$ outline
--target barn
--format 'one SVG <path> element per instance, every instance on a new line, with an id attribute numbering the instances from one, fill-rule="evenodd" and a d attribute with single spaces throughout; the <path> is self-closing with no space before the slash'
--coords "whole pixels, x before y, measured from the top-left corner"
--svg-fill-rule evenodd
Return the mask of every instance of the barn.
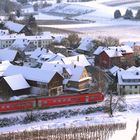
<path id="1" fill-rule="evenodd" d="M 30 90 L 30 86 L 21 74 L 16 74 L 18 75 L 14 75 L 3 77 L 0 81 L 0 92 L 1 96 L 5 97 L 9 98 L 7 97 L 13 96 L 17 96 L 31 93 L 29 92 Z"/>

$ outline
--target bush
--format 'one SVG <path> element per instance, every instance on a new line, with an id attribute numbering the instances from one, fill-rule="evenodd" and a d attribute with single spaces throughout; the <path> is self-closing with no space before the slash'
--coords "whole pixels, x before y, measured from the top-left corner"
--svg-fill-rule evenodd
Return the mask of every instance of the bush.
<path id="1" fill-rule="evenodd" d="M 114 18 L 116 19 L 121 17 L 121 14 L 120 10 L 116 10 L 114 13 Z"/>
<path id="2" fill-rule="evenodd" d="M 133 14 L 132 11 L 127 9 L 124 16 L 124 19 L 132 19 L 133 18 Z"/>

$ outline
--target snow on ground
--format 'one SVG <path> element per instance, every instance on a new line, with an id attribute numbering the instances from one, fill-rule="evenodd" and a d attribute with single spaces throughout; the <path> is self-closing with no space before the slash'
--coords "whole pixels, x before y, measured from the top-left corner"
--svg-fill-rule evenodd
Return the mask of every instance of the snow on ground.
<path id="1" fill-rule="evenodd" d="M 99 112 L 91 114 L 85 115 L 80 115 L 68 118 L 61 118 L 53 120 L 36 122 L 25 125 L 17 125 L 8 127 L 0 128 L 0 133 L 3 133 L 19 131 L 40 129 L 53 128 L 72 127 L 92 125 L 104 124 L 115 123 L 121 123 L 119 122 L 125 123 L 126 121 L 127 125 L 127 126 L 125 130 L 116 131 L 114 135 L 108 140 L 115 140 L 122 139 L 131 140 L 131 139 L 135 132 L 136 127 L 136 123 L 139 118 L 140 121 L 140 95 L 129 95 L 126 97 L 127 107 L 127 111 L 123 112 L 118 112 L 114 114 L 114 117 L 109 117 L 109 115 L 107 113 Z M 100 106 L 104 103 L 98 103 L 100 104 L 75 106 L 58 108 L 50 109 L 47 110 L 48 112 L 58 112 L 64 110 L 72 109 L 73 110 L 80 109 L 78 110 L 83 110 L 91 106 Z M 25 112 L 22 113 L 18 112 L 20 113 L 1 114 L 0 118 L 17 116 L 21 116 L 25 115 Z M 138 140 L 140 139 L 140 134 L 138 131 Z M 46 111 L 46 110 L 42 110 L 42 111 Z"/>

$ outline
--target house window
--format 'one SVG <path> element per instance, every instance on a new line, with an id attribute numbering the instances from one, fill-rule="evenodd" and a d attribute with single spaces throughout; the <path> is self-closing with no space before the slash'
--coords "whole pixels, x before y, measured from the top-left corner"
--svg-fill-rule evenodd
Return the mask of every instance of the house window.
<path id="1" fill-rule="evenodd" d="M 137 85 L 134 87 L 137 88 Z"/>
<path id="2" fill-rule="evenodd" d="M 125 86 L 122 87 L 125 88 Z"/>
<path id="3" fill-rule="evenodd" d="M 132 86 L 130 86 L 130 89 L 132 89 Z"/>

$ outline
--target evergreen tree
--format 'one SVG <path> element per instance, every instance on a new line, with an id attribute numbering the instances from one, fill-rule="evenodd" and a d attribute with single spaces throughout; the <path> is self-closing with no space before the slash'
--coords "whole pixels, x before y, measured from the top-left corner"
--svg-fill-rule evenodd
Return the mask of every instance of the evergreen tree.
<path id="1" fill-rule="evenodd" d="M 135 19 L 140 19 L 140 8 L 137 12 L 136 17 L 135 15 Z"/>
<path id="2" fill-rule="evenodd" d="M 36 20 L 34 16 L 31 14 L 29 17 L 28 21 L 28 25 L 33 28 L 37 26 Z"/>
<path id="3" fill-rule="evenodd" d="M 17 10 L 16 12 L 16 16 L 19 18 L 21 15 L 20 10 Z"/>
<path id="4" fill-rule="evenodd" d="M 116 10 L 114 13 L 114 18 L 116 19 L 121 17 L 121 14 L 120 10 Z"/>
<path id="5" fill-rule="evenodd" d="M 124 16 L 124 19 L 132 19 L 133 18 L 133 14 L 132 11 L 127 9 Z"/>

